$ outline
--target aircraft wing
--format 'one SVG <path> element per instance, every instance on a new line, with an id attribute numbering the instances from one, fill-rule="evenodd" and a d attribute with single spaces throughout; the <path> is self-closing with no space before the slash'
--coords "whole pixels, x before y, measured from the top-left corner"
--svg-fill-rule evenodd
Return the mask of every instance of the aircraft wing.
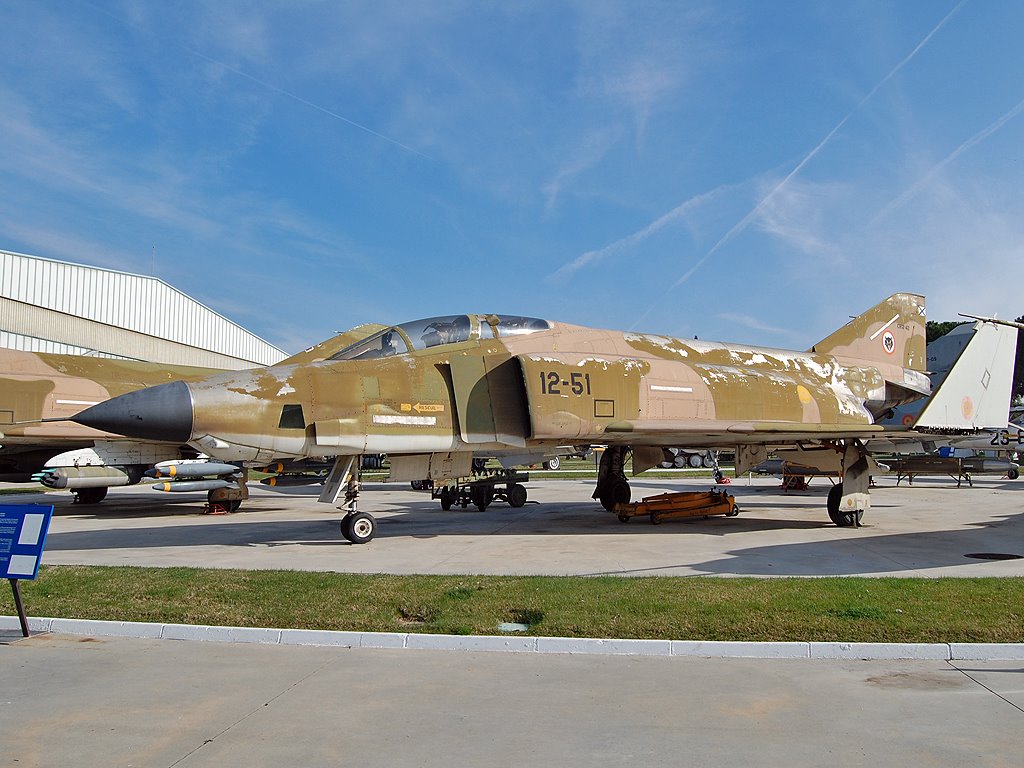
<path id="1" fill-rule="evenodd" d="M 700 448 L 710 448 L 743 444 L 768 445 L 834 439 L 868 439 L 886 432 L 882 425 L 864 424 L 814 424 L 787 422 L 778 422 L 671 420 L 658 419 L 617 422 L 610 425 L 602 438 L 611 444 L 645 444 Z"/>

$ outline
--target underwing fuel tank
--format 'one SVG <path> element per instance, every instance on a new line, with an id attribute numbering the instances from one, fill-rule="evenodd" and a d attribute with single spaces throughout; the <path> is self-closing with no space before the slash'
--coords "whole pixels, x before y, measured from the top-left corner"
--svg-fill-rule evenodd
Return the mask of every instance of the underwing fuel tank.
<path id="1" fill-rule="evenodd" d="M 77 489 L 125 486 L 133 484 L 138 482 L 138 476 L 133 477 L 128 471 L 117 467 L 85 466 L 83 467 L 68 467 L 48 468 L 32 476 L 33 480 L 49 488 L 60 489 Z"/>

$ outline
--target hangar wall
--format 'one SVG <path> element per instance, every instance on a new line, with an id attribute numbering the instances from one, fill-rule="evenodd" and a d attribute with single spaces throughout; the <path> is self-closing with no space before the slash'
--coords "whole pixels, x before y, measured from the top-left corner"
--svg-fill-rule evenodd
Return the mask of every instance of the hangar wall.
<path id="1" fill-rule="evenodd" d="M 157 278 L 60 261 L 0 250 L 0 345 L 20 350 L 128 358 L 160 363 L 234 369 L 273 364 L 287 356 L 281 350 Z"/>

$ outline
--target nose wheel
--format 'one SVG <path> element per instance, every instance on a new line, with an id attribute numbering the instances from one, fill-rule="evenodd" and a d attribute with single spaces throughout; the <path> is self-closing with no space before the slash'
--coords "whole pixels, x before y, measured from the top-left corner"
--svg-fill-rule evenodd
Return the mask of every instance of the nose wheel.
<path id="1" fill-rule="evenodd" d="M 318 502 L 335 504 L 344 495 L 343 503 L 338 507 L 346 512 L 340 524 L 340 530 L 343 537 L 353 544 L 363 544 L 372 540 L 376 532 L 377 522 L 370 514 L 358 511 L 357 503 L 360 490 L 359 475 L 359 457 L 355 455 L 339 455 L 325 481 Z"/>
<path id="2" fill-rule="evenodd" d="M 365 512 L 353 512 L 345 516 L 341 522 L 341 532 L 343 537 L 354 544 L 363 544 L 372 540 L 376 532 L 377 523 L 373 516 Z"/>

